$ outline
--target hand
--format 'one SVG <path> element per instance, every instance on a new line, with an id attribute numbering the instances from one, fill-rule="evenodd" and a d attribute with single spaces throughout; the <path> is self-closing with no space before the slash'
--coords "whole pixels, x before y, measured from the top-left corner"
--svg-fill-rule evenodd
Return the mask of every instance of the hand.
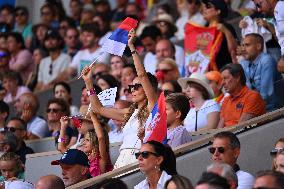
<path id="1" fill-rule="evenodd" d="M 269 25 L 267 21 L 263 19 L 259 18 L 260 19 L 256 19 L 256 22 L 258 26 L 262 26 L 263 27 L 268 28 Z"/>
<path id="2" fill-rule="evenodd" d="M 140 140 L 143 141 L 143 140 L 145 136 L 145 128 L 143 127 L 141 128 L 139 128 L 137 135 Z"/>
<path id="3" fill-rule="evenodd" d="M 129 48 L 134 47 L 135 37 L 136 39 L 135 30 L 133 29 L 131 29 L 128 35 L 128 46 L 131 47 Z"/>
<path id="4" fill-rule="evenodd" d="M 246 21 L 245 20 L 241 20 L 239 24 L 239 28 L 243 29 L 247 28 L 248 25 Z"/>
<path id="5" fill-rule="evenodd" d="M 64 128 L 66 128 L 68 124 L 69 120 L 70 119 L 66 116 L 64 116 L 60 118 L 61 127 Z"/>
<path id="6" fill-rule="evenodd" d="M 87 81 L 91 81 L 92 77 L 92 72 L 90 67 L 89 66 L 85 66 L 84 69 L 83 69 L 81 74 L 83 79 L 84 79 L 85 83 Z"/>
<path id="7" fill-rule="evenodd" d="M 224 32 L 228 29 L 224 26 L 225 25 L 220 23 L 218 24 L 217 25 L 217 30 L 221 31 L 222 33 L 226 33 Z"/>
<path id="8" fill-rule="evenodd" d="M 33 115 L 32 110 L 32 108 L 30 104 L 24 104 L 22 112 L 21 119 L 25 121 L 26 123 L 30 121 L 31 120 Z"/>
<path id="9" fill-rule="evenodd" d="M 280 59 L 278 62 L 277 68 L 280 73 L 284 73 L 284 58 L 283 57 L 281 58 Z"/>

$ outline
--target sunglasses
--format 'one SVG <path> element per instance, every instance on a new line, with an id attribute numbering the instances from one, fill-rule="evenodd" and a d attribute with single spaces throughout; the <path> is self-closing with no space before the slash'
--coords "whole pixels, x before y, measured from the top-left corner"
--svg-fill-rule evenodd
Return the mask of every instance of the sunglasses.
<path id="1" fill-rule="evenodd" d="M 165 96 L 167 96 L 175 92 L 173 91 L 167 90 L 163 90 Z"/>
<path id="2" fill-rule="evenodd" d="M 48 113 L 52 112 L 57 113 L 63 110 L 59 109 L 48 108 L 46 111 Z"/>
<path id="3" fill-rule="evenodd" d="M 142 151 L 144 152 L 139 152 L 135 153 L 135 156 L 137 160 L 140 156 L 140 154 L 143 159 L 147 159 L 151 154 L 157 157 L 160 156 L 156 153 L 147 151 Z"/>
<path id="4" fill-rule="evenodd" d="M 166 74 L 174 69 L 158 69 L 157 68 L 156 73 L 158 72 L 162 72 L 162 73 Z"/>
<path id="5" fill-rule="evenodd" d="M 281 149 L 273 149 L 270 151 L 270 155 L 273 156 L 275 156 L 279 153 L 283 151 L 284 151 L 284 148 L 279 148 Z"/>
<path id="6" fill-rule="evenodd" d="M 13 133 L 18 130 L 24 130 L 24 129 L 12 127 L 5 127 L 4 130 L 7 131 L 13 132 Z"/>
<path id="7" fill-rule="evenodd" d="M 132 93 L 132 91 L 137 91 L 141 86 L 142 88 L 142 84 L 139 84 L 137 83 L 133 85 L 128 85 L 128 90 L 127 88 L 128 92 L 127 90 L 128 93 Z"/>
<path id="8" fill-rule="evenodd" d="M 51 14 L 51 12 L 41 12 L 41 16 L 47 16 Z"/>
<path id="9" fill-rule="evenodd" d="M 18 16 L 24 16 L 26 14 L 24 12 L 20 12 L 15 14 L 16 18 Z"/>
<path id="10" fill-rule="evenodd" d="M 222 155 L 225 151 L 225 148 L 223 147 L 211 147 L 208 149 L 211 154 L 214 154 L 216 151 L 217 149 L 218 153 L 222 153 Z"/>

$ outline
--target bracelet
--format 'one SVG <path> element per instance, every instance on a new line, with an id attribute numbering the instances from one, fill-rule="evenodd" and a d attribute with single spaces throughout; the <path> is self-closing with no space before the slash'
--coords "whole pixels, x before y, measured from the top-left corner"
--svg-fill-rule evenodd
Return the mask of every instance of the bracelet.
<path id="1" fill-rule="evenodd" d="M 57 142 L 60 143 L 65 143 L 66 141 L 66 139 L 64 138 L 58 138 Z"/>
<path id="2" fill-rule="evenodd" d="M 93 88 L 89 90 L 87 90 L 87 94 L 88 96 L 92 96 L 92 95 L 96 94 L 96 92 L 94 88 Z"/>
<path id="3" fill-rule="evenodd" d="M 139 53 L 135 50 L 131 51 L 131 54 L 137 54 Z"/>

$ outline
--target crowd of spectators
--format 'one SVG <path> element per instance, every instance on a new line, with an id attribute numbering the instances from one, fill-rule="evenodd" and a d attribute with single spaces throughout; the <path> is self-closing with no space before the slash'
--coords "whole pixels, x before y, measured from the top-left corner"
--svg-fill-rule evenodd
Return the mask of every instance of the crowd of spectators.
<path id="1" fill-rule="evenodd" d="M 284 16 L 281 10 L 284 6 L 284 2 L 280 0 L 171 0 L 144 1 L 140 0 L 116 0 L 114 9 L 108 0 L 68 0 L 70 13 L 66 12 L 61 0 L 45 0 L 40 9 L 40 18 L 38 23 L 32 23 L 28 5 L 20 6 L 5 4 L 0 7 L 0 165 L 1 174 L 0 180 L 5 188 L 15 188 L 22 186 L 29 188 L 63 188 L 138 161 L 139 167 L 148 179 L 137 184 L 134 188 L 194 188 L 189 179 L 178 174 L 173 149 L 192 140 L 192 133 L 227 127 L 231 127 L 281 107 L 281 86 L 284 69 Z M 215 135 L 212 146 L 208 149 L 212 156 L 212 163 L 201 177 L 195 188 L 199 189 L 208 188 L 240 189 L 261 188 L 283 188 L 284 156 L 284 140 L 280 138 L 271 154 L 273 158 L 271 171 L 260 172 L 256 177 L 242 170 L 237 163 L 241 147 L 238 138 L 231 132 L 222 132 Z M 24 180 L 26 156 L 35 152 L 26 145 L 26 140 L 41 139 L 46 137 L 54 137 L 56 149 L 64 155 L 58 160 L 53 161 L 51 165 L 60 165 L 62 172 L 62 178 L 53 175 L 42 176 L 34 186 Z M 213 43 L 220 40 L 210 59 L 205 71 L 189 73 L 187 69 L 188 63 L 186 46 L 192 42 L 187 40 L 186 26 L 190 24 L 203 29 L 213 28 L 215 32 L 220 34 Z M 127 16 L 139 20 L 136 30 L 130 30 L 128 37 L 128 45 L 122 57 L 103 52 L 102 46 L 112 33 Z M 160 93 L 165 95 L 167 131 L 167 139 L 164 144 L 146 139 L 149 131 L 144 129 L 152 124 L 152 110 L 156 107 Z M 102 91 L 117 87 L 116 98 L 113 107 L 103 106 L 97 95 Z M 99 184 L 99 188 L 128 188 L 124 183 L 116 179 L 111 179 Z M 122 142 L 117 160 L 112 164 L 109 150 L 110 144 L 115 142 Z M 45 105 L 40 100 L 40 94 L 52 92 L 52 96 Z M 73 80 L 81 75 L 85 85 L 75 88 Z M 71 98 L 73 92 L 82 94 L 80 99 Z M 196 46 L 207 43 L 206 35 Z M 45 109 L 45 115 L 39 114 L 39 109 Z M 96 63 L 92 67 L 88 66 L 96 59 Z"/>

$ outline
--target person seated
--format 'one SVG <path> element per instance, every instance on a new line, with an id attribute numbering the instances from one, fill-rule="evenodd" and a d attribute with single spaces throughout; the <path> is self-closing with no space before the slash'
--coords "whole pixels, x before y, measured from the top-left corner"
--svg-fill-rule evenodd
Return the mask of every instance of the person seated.
<path id="1" fill-rule="evenodd" d="M 186 94 L 189 98 L 193 107 L 191 108 L 186 117 L 184 123 L 185 126 L 188 131 L 196 131 L 201 130 L 216 129 L 219 119 L 220 105 L 213 100 L 211 100 L 214 96 L 213 91 L 209 84 L 209 82 L 203 74 L 194 73 L 188 78 L 180 78 L 178 81 L 179 83 L 185 91 Z"/>
<path id="2" fill-rule="evenodd" d="M 0 169 L 1 171 L 0 182 L 12 180 L 24 179 L 24 166 L 21 161 L 19 156 L 13 152 L 5 152 L 0 158 Z"/>
<path id="3" fill-rule="evenodd" d="M 283 188 L 284 184 L 284 174 L 278 171 L 266 170 L 262 170 L 264 171 L 260 171 L 257 173 L 255 182 L 253 186 L 253 188 Z"/>
<path id="4" fill-rule="evenodd" d="M 169 189 L 173 188 L 180 189 L 194 189 L 194 188 L 190 180 L 187 178 L 183 176 L 179 175 L 174 175 L 170 178 L 172 179 L 167 180 L 165 184 L 165 189 Z"/>
<path id="5" fill-rule="evenodd" d="M 191 141 L 192 139 L 190 135 L 187 131 L 185 127 L 183 125 L 183 121 L 185 118 L 190 108 L 188 98 L 184 95 L 180 93 L 175 93 L 168 95 L 166 98 L 166 104 L 167 124 L 167 128 L 168 126 L 167 133 L 167 144 L 173 148 Z"/>
<path id="6" fill-rule="evenodd" d="M 0 143 L 3 145 L 0 145 L 0 156 L 1 154 L 1 153 L 10 152 L 14 152 L 16 151 L 17 143 L 17 139 L 15 135 L 10 131 L 9 131 L 3 130 L 5 131 L 0 131 Z"/>
<path id="7" fill-rule="evenodd" d="M 222 90 L 222 80 L 221 73 L 217 71 L 210 71 L 205 74 L 206 77 L 209 81 L 209 83 L 214 93 L 214 100 L 221 106 L 223 102 L 225 96 Z"/>
<path id="8" fill-rule="evenodd" d="M 275 158 L 279 152 L 283 150 L 284 148 L 284 138 L 279 138 L 281 139 L 278 139 L 274 146 L 275 146 L 274 149 L 271 150 L 270 154 L 273 159 L 272 160 L 272 170 L 275 170 L 276 168 L 275 162 Z"/>
<path id="9" fill-rule="evenodd" d="M 63 180 L 59 177 L 55 175 L 48 175 L 44 176 L 40 177 L 40 178 L 37 182 L 35 186 L 35 189 L 65 189 L 65 186 Z"/>
<path id="10" fill-rule="evenodd" d="M 250 119 L 261 115 L 265 113 L 265 103 L 264 101 L 258 92 L 249 89 L 246 85 L 246 77 L 243 69 L 240 64 L 228 64 L 222 68 L 221 72 L 222 78 L 222 83 L 225 90 L 229 95 L 224 100 L 221 109 L 220 120 L 218 124 L 218 128 L 221 128 L 235 125 Z"/>
<path id="11" fill-rule="evenodd" d="M 1 100 L 0 101 L 0 131 L 3 131 L 7 120 L 9 116 L 10 111 L 9 108 L 8 104 Z"/>
<path id="12" fill-rule="evenodd" d="M 204 173 L 203 173 L 196 186 L 195 189 L 204 189 L 202 188 L 213 189 L 217 188 L 220 189 L 230 189 L 230 186 L 226 179 L 222 177 L 215 173 L 210 172 L 206 172 Z"/>
<path id="13" fill-rule="evenodd" d="M 280 172 L 284 174 L 284 150 L 282 149 L 277 155 L 275 159 L 275 168 L 276 168 L 275 170 Z"/>
<path id="14" fill-rule="evenodd" d="M 62 176 L 65 187 L 67 187 L 91 178 L 91 176 L 89 170 L 89 164 L 87 155 L 82 151 L 75 149 L 68 149 L 59 160 L 52 161 L 50 165 L 60 165 L 60 166 L 62 170 Z"/>

